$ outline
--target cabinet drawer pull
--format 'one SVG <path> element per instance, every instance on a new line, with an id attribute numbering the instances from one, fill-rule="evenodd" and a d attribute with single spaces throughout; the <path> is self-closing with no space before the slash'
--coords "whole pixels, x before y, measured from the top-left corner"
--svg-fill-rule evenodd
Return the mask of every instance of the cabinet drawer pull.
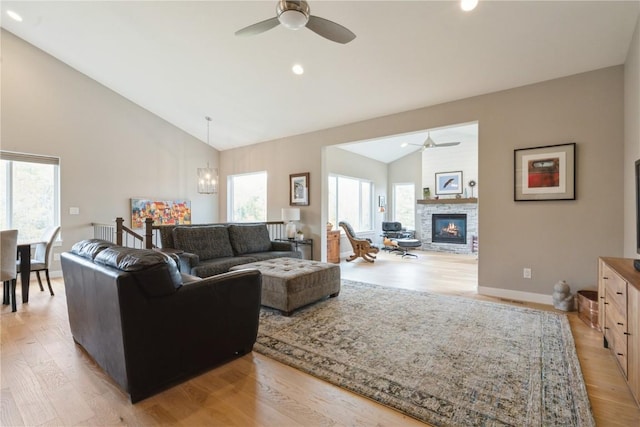
<path id="1" fill-rule="evenodd" d="M 623 292 L 616 292 L 616 294 L 620 295 L 624 295 Z"/>
<path id="2" fill-rule="evenodd" d="M 610 329 L 610 328 L 605 326 L 604 329 L 606 330 Z"/>
<path id="3" fill-rule="evenodd" d="M 606 305 L 610 304 L 609 303 L 605 301 L 604 304 Z"/>
<path id="4" fill-rule="evenodd" d="M 630 336 L 631 334 L 627 332 L 624 332 L 624 335 Z"/>
<path id="5" fill-rule="evenodd" d="M 617 353 L 618 356 L 624 356 L 624 354 L 622 353 Z"/>
<path id="6" fill-rule="evenodd" d="M 600 299 L 605 299 L 605 297 L 604 296 L 600 296 Z"/>
<path id="7" fill-rule="evenodd" d="M 605 280 L 608 280 L 609 278 L 605 276 L 603 276 L 604 281 Z"/>
<path id="8" fill-rule="evenodd" d="M 618 325 L 623 326 L 624 326 L 624 324 L 620 322 L 617 322 Z"/>

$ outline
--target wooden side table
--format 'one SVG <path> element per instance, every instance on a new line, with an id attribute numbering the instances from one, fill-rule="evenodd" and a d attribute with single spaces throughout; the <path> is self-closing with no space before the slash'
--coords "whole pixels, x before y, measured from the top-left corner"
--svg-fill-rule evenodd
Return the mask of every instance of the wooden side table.
<path id="1" fill-rule="evenodd" d="M 333 230 L 327 232 L 327 262 L 332 263 L 340 263 L 340 230 Z"/>

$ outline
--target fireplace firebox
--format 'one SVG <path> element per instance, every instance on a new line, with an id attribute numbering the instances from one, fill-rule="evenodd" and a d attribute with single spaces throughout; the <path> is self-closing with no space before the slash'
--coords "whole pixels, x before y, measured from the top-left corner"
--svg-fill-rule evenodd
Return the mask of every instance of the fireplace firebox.
<path id="1" fill-rule="evenodd" d="M 467 214 L 432 214 L 432 243 L 439 243 L 466 244 L 467 226 Z"/>

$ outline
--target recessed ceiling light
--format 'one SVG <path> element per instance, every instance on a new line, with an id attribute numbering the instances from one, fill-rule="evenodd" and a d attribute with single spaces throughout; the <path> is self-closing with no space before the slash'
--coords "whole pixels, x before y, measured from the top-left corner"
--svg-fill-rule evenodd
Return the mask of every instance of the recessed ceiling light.
<path id="1" fill-rule="evenodd" d="M 11 10 L 7 10 L 7 15 L 16 21 L 21 22 L 23 21 L 23 18 L 17 13 Z"/>
<path id="2" fill-rule="evenodd" d="M 304 68 L 299 64 L 294 64 L 292 68 L 292 72 L 297 75 L 302 75 L 304 72 Z"/>
<path id="3" fill-rule="evenodd" d="M 463 11 L 470 11 L 476 8 L 477 4 L 478 4 L 478 0 L 461 0 L 460 6 Z"/>

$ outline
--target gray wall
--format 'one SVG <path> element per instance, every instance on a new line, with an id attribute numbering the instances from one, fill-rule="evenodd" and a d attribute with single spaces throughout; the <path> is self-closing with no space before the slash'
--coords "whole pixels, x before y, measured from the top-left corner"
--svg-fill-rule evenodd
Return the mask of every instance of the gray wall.
<path id="1" fill-rule="evenodd" d="M 196 188 L 197 167 L 205 167 L 208 161 L 213 168 L 218 166 L 219 153 L 214 149 L 24 41 L 3 30 L 1 36 L 2 73 L 1 78 L 1 104 L 2 108 L 1 145 L 2 150 L 39 154 L 59 157 L 61 166 L 61 204 L 62 246 L 54 248 L 55 252 L 68 250 L 73 243 L 93 236 L 92 222 L 113 224 L 117 216 L 128 218 L 125 224 L 130 225 L 130 197 L 146 197 L 164 199 L 191 199 L 194 222 L 217 222 L 217 196 L 197 195 Z M 80 215 L 69 215 L 69 207 L 80 207 Z M 56 262 L 52 270 L 60 270 Z"/>
<path id="2" fill-rule="evenodd" d="M 623 187 L 622 160 L 624 143 L 623 128 L 623 66 L 617 66 L 555 80 L 425 108 L 339 127 L 222 152 L 221 167 L 223 175 L 264 168 L 275 175 L 283 174 L 271 191 L 280 204 L 286 203 L 287 177 L 289 173 L 308 171 L 312 174 L 311 204 L 304 216 L 316 219 L 312 234 L 322 236 L 326 215 L 318 182 L 324 182 L 327 170 L 322 164 L 325 146 L 473 121 L 479 122 L 479 184 L 484 189 L 479 204 L 480 230 L 479 284 L 481 292 L 535 300 L 547 301 L 557 280 L 567 280 L 575 290 L 595 286 L 597 257 L 601 255 L 620 256 L 623 251 Z M 513 202 L 513 149 L 577 142 L 577 200 L 556 202 Z M 522 279 L 523 267 L 532 268 L 533 279 Z"/>
<path id="3" fill-rule="evenodd" d="M 624 98 L 625 112 L 625 124 L 624 131 L 625 137 L 624 156 L 624 256 L 630 258 L 639 258 L 640 256 L 637 252 L 636 231 L 636 214 L 635 161 L 640 159 L 640 18 L 639 18 L 629 50 L 624 70 L 625 78 L 625 94 Z"/>

